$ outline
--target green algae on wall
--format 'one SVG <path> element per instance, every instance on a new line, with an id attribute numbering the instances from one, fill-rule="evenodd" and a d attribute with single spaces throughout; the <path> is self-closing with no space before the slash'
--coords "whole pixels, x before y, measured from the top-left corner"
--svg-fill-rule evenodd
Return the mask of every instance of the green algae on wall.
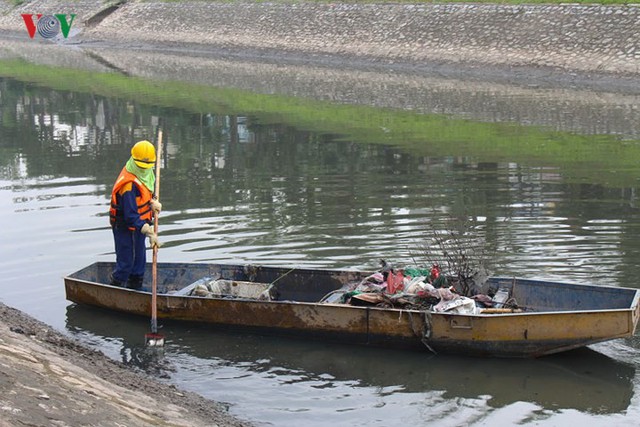
<path id="1" fill-rule="evenodd" d="M 248 115 L 254 116 L 263 124 L 280 123 L 311 131 L 336 135 L 345 140 L 362 143 L 391 145 L 417 156 L 462 156 L 490 162 L 512 162 L 549 167 L 560 167 L 566 179 L 576 181 L 584 179 L 609 185 L 634 186 L 640 176 L 640 141 L 621 140 L 613 135 L 583 135 L 512 123 L 488 123 L 432 114 L 422 114 L 409 111 L 378 108 L 358 105 L 344 105 L 287 96 L 258 94 L 243 90 L 200 85 L 176 81 L 156 81 L 110 73 L 97 73 L 65 68 L 58 68 L 36 65 L 20 60 L 0 61 L 0 76 L 33 83 L 58 90 L 89 93 L 132 100 L 147 105 L 182 109 L 189 112 Z M 616 172 L 602 177 L 602 169 Z"/>

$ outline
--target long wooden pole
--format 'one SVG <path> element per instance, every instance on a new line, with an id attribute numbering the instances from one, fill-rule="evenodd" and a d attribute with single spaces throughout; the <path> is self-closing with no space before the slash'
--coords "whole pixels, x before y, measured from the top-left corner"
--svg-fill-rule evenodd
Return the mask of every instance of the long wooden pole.
<path id="1" fill-rule="evenodd" d="M 154 245 L 152 249 L 153 251 L 152 266 L 152 296 L 151 319 L 151 329 L 153 334 L 157 334 L 157 268 L 158 246 Z M 155 195 L 156 199 L 159 199 L 160 187 L 161 156 L 162 154 L 162 130 L 159 128 L 158 135 L 156 153 L 156 166 L 155 189 Z M 154 232 L 157 236 L 158 230 L 158 223 L 159 225 L 158 213 L 154 213 Z"/>

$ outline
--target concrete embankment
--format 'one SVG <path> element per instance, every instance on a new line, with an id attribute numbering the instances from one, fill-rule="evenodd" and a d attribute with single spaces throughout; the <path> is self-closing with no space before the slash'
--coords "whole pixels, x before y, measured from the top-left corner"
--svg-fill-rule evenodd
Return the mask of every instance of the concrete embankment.
<path id="1" fill-rule="evenodd" d="M 78 426 L 82 425 L 99 426 L 204 426 L 237 427 L 250 425 L 231 417 L 222 406 L 199 396 L 153 380 L 149 376 L 137 373 L 109 359 L 101 353 L 86 348 L 27 315 L 0 303 L 0 410 L 0 426 Z"/>
<path id="2" fill-rule="evenodd" d="M 501 5 L 453 4 L 419 5 L 395 4 L 391 5 L 185 1 L 177 3 L 134 1 L 104 3 L 100 0 L 53 1 L 32 1 L 17 7 L 6 1 L 0 4 L 0 59 L 20 58 L 36 64 L 117 73 L 156 80 L 172 80 L 343 103 L 369 105 L 439 114 L 449 114 L 482 121 L 512 121 L 564 131 L 593 134 L 608 133 L 635 139 L 640 133 L 640 46 L 640 6 L 559 5 Z M 68 39 L 45 40 L 38 36 L 30 40 L 20 13 L 77 14 Z"/>
<path id="3" fill-rule="evenodd" d="M 211 47 L 229 49 L 260 50 L 254 55 L 305 53 L 307 61 L 321 62 L 329 57 L 343 58 L 348 61 L 368 60 L 383 65 L 409 63 L 419 67 L 426 64 L 444 63 L 469 66 L 538 67 L 576 72 L 640 75 L 640 6 L 562 5 L 415 4 L 379 4 L 280 2 L 273 3 L 236 1 L 228 2 L 199 1 L 153 2 L 134 0 L 106 3 L 98 0 L 54 1 L 33 1 L 14 7 L 6 0 L 1 8 L 0 29 L 26 33 L 20 13 L 76 13 L 75 30 L 81 30 L 80 37 L 86 41 L 108 40 L 126 46 L 179 46 L 187 50 Z"/>
<path id="4" fill-rule="evenodd" d="M 537 5 L 427 4 L 358 4 L 218 2 L 161 3 L 133 2 L 122 6 L 88 33 L 92 38 L 112 38 L 159 43 L 185 43 L 214 45 L 232 48 L 254 48 L 304 52 L 316 55 L 339 55 L 354 59 L 365 58 L 387 61 L 418 62 L 441 61 L 466 64 L 557 67 L 568 70 L 626 73 L 640 73 L 640 7 L 609 7 L 593 5 Z"/>

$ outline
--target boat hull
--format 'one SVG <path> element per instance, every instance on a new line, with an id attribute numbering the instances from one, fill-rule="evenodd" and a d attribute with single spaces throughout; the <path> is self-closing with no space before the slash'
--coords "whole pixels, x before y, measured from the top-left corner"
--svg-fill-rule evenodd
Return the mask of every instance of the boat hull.
<path id="1" fill-rule="evenodd" d="M 349 281 L 359 280 L 368 273 L 347 271 L 280 269 L 276 268 L 198 264 L 162 264 L 158 267 L 159 277 L 163 277 L 157 301 L 158 318 L 168 319 L 269 333 L 387 347 L 420 349 L 434 352 L 493 357 L 536 357 L 568 350 L 599 342 L 633 335 L 640 315 L 639 298 L 640 291 L 633 289 L 550 283 L 564 293 L 568 289 L 581 304 L 595 309 L 543 311 L 517 313 L 469 315 L 320 303 L 318 297 L 339 288 Z M 65 278 L 66 299 L 74 302 L 149 317 L 151 310 L 151 297 L 148 291 L 135 291 L 104 284 L 106 273 L 113 267 L 108 263 L 97 263 Z M 193 281 L 202 275 L 224 277 L 233 280 L 257 279 L 270 284 L 274 280 L 281 284 L 285 297 L 277 301 L 196 297 L 170 294 L 172 287 L 179 289 L 182 285 L 175 282 Z M 527 300 L 528 286 L 542 287 L 546 282 L 525 281 L 512 283 L 521 290 L 521 298 Z M 612 302 L 608 305 L 601 301 L 605 296 Z M 551 304 L 543 297 L 539 304 Z M 535 305 L 530 298 L 527 305 Z"/>

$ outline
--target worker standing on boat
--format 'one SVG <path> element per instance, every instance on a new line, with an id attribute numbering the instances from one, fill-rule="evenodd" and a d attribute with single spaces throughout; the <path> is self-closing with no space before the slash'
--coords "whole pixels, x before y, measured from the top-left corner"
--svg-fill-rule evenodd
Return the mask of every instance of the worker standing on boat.
<path id="1" fill-rule="evenodd" d="M 154 198 L 155 176 L 153 169 L 156 161 L 156 154 L 155 147 L 147 140 L 136 142 L 131 151 L 131 156 L 121 171 L 115 182 L 111 195 L 110 218 L 114 239 L 116 256 L 116 265 L 111 277 L 111 285 L 120 286 L 125 286 L 132 289 L 140 289 L 143 283 L 146 261 L 146 253 L 145 236 L 149 238 L 151 246 L 160 246 L 157 235 L 153 230 L 153 216 L 159 213 L 162 206 L 160 202 Z"/>

